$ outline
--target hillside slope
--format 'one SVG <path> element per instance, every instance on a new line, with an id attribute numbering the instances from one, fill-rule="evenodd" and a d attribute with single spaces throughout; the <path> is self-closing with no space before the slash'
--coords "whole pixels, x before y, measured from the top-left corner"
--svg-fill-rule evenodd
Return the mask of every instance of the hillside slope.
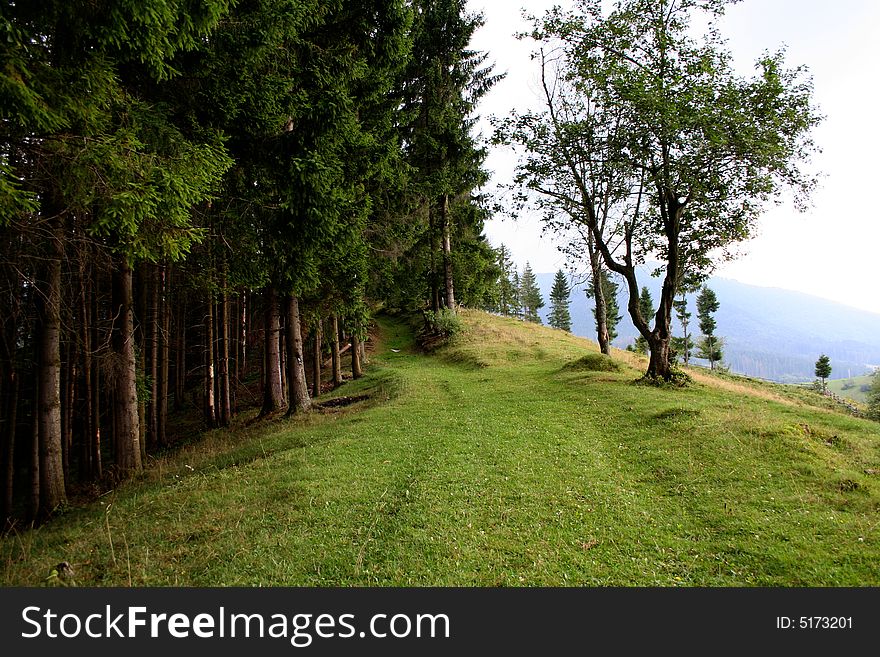
<path id="1" fill-rule="evenodd" d="M 0 546 L 3 585 L 39 585 L 58 561 L 71 562 L 78 585 L 333 585 L 587 585 L 790 585 L 880 585 L 880 533 L 876 517 L 880 506 L 880 425 L 807 405 L 777 389 L 706 379 L 685 389 L 661 389 L 633 384 L 643 366 L 634 355 L 617 353 L 618 370 L 607 370 L 593 343 L 557 331 L 466 310 L 466 333 L 433 355 L 419 354 L 404 323 L 381 319 L 382 353 L 374 353 L 368 376 L 337 391 L 355 404 L 332 406 L 298 419 L 258 422 L 208 434 L 204 441 L 154 464 L 147 475 L 85 508 L 70 510 L 43 527 L 4 538 Z"/>
<path id="2" fill-rule="evenodd" d="M 847 378 L 861 375 L 880 364 L 880 315 L 845 306 L 828 300 L 793 291 L 749 285 L 728 279 L 713 277 L 707 283 L 717 294 L 720 304 L 716 317 L 718 324 L 717 333 L 725 339 L 724 361 L 736 373 L 778 381 L 804 382 L 813 381 L 816 358 L 823 353 L 831 357 L 833 367 L 832 379 Z M 593 302 L 586 297 L 580 284 L 571 294 L 572 330 L 577 335 L 594 337 Z M 626 301 L 625 290 L 620 290 L 619 305 L 623 309 L 616 346 L 623 347 L 635 340 L 637 332 L 625 311 Z M 545 323 L 549 310 L 549 294 L 554 274 L 538 274 L 537 279 L 548 306 L 542 310 Z M 645 277 L 643 282 L 651 289 L 655 302 L 659 296 L 660 280 Z M 689 295 L 689 307 L 694 316 L 691 331 L 698 331 L 696 324 L 695 295 Z M 680 335 L 678 323 L 674 318 L 674 333 Z"/>

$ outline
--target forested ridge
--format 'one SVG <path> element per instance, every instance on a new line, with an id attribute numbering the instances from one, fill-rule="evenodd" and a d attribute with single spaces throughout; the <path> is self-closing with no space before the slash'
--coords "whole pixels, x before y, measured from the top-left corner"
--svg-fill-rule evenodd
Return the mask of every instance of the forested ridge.
<path id="1" fill-rule="evenodd" d="M 249 403 L 243 384 L 256 382 L 262 416 L 308 410 L 313 396 L 362 372 L 370 309 L 378 305 L 409 310 L 484 304 L 497 274 L 494 253 L 481 235 L 488 204 L 480 195 L 484 151 L 472 132 L 475 104 L 496 80 L 485 54 L 467 49 L 481 18 L 465 13 L 463 1 L 368 0 L 354 3 L 301 0 L 73 2 L 6 2 L 0 12 L 0 113 L 0 424 L 4 522 L 44 519 L 90 482 L 116 482 L 141 471 L 148 455 L 172 445 L 169 415 L 198 413 L 203 427 L 224 427 Z"/>
<path id="2" fill-rule="evenodd" d="M 761 55 L 752 77 L 739 77 L 716 25 L 729 0 L 621 0 L 611 8 L 586 0 L 530 18 L 541 108 L 493 118 L 492 142 L 519 158 L 507 197 L 492 200 L 485 192 L 487 144 L 477 131 L 477 104 L 499 79 L 489 55 L 468 45 L 483 17 L 467 13 L 465 0 L 151 0 L 133 3 L 6 2 L 0 16 L 0 428 L 3 521 L 7 527 L 48 519 L 74 492 L 104 489 L 137 474 L 182 433 L 227 426 L 249 406 L 262 418 L 306 413 L 326 390 L 363 376 L 371 318 L 377 310 L 410 312 L 423 323 L 422 342 L 435 348 L 463 328 L 456 309 L 476 306 L 536 323 L 544 303 L 528 262 L 519 276 L 506 249 L 489 247 L 482 226 L 492 213 L 532 211 L 562 240 L 572 268 L 587 268 L 599 347 L 607 357 L 624 306 L 648 360 L 644 379 L 652 385 L 688 384 L 676 361 L 688 362 L 692 348 L 720 363 L 723 343 L 714 337 L 715 294 L 704 285 L 718 261 L 751 236 L 764 209 L 787 194 L 802 208 L 817 184 L 811 130 L 821 121 L 804 68 L 789 68 L 783 51 Z M 570 330 L 569 283 L 561 270 L 550 303 L 553 327 Z M 699 341 L 672 336 L 672 316 L 688 317 L 687 294 L 698 292 Z M 662 283 L 655 303 L 637 270 L 654 261 Z"/>

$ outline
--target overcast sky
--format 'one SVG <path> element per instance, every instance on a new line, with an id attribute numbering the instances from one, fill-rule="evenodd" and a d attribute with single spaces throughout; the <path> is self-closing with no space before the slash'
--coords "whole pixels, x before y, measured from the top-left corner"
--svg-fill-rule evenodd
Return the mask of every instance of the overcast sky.
<path id="1" fill-rule="evenodd" d="M 813 77 L 816 102 L 826 119 L 813 135 L 823 152 L 815 157 L 815 166 L 824 176 L 809 211 L 801 214 L 788 205 L 770 208 L 760 222 L 756 237 L 740 246 L 740 258 L 719 268 L 718 275 L 757 285 L 798 290 L 880 313 L 880 219 L 875 192 L 880 186 L 880 130 L 877 118 L 880 96 L 880 2 L 873 0 L 745 0 L 731 7 L 721 25 L 741 74 L 750 74 L 754 60 L 764 51 L 786 46 L 788 66 L 807 65 Z M 513 34 L 527 27 L 519 8 L 538 15 L 555 3 L 550 0 L 468 0 L 469 10 L 483 12 L 487 23 L 472 40 L 473 48 L 489 51 L 498 71 L 508 74 L 483 101 L 479 111 L 484 117 L 508 114 L 512 108 L 539 107 L 536 63 L 528 59 L 535 42 L 515 40 Z M 542 237 L 540 220 L 523 216 L 516 221 L 497 218 L 488 223 L 486 232 L 492 245 L 507 244 L 520 267 L 528 260 L 536 272 L 551 272 L 567 265 L 549 236 Z M 516 158 L 508 151 L 497 149 L 492 151 L 486 166 L 494 172 L 494 183 L 510 181 Z"/>

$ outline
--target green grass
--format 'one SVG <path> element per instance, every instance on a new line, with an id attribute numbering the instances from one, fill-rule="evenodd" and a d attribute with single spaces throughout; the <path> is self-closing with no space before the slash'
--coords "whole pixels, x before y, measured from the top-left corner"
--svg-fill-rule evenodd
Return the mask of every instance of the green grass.
<path id="1" fill-rule="evenodd" d="M 864 376 L 852 377 L 848 379 L 840 379 L 828 380 L 826 383 L 828 390 L 843 397 L 853 400 L 862 404 L 866 404 L 866 393 L 860 389 L 864 385 L 871 385 L 873 378 L 870 374 Z M 849 386 L 845 390 L 843 386 Z"/>
<path id="2" fill-rule="evenodd" d="M 382 341 L 365 378 L 337 390 L 338 396 L 369 396 L 361 402 L 289 420 L 255 422 L 246 417 L 235 431 L 216 431 L 177 454 L 154 463 L 146 475 L 86 507 L 70 510 L 45 526 L 5 538 L 0 545 L 3 585 L 39 585 L 58 561 L 70 561 L 78 585 L 320 585 L 593 586 L 880 585 L 880 425 L 805 404 L 773 388 L 704 377 L 682 389 L 633 385 L 645 365 L 634 355 L 616 352 L 617 371 L 569 365 L 580 359 L 598 363 L 596 345 L 561 332 L 470 311 L 462 314 L 467 331 L 429 357 L 417 352 L 409 328 L 391 319 L 380 319 Z"/>

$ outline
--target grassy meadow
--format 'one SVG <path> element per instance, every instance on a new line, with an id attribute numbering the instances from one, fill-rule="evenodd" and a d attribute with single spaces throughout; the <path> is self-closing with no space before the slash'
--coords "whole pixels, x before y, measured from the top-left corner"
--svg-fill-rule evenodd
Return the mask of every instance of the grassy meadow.
<path id="1" fill-rule="evenodd" d="M 863 386 L 870 386 L 874 377 L 870 375 L 851 377 L 847 379 L 833 379 L 826 382 L 827 388 L 838 395 L 845 397 L 862 404 L 865 404 L 867 400 L 867 392 L 863 390 Z"/>
<path id="2" fill-rule="evenodd" d="M 0 585 L 42 585 L 56 563 L 68 560 L 79 586 L 370 586 L 740 586 L 880 586 L 880 425 L 837 412 L 815 393 L 691 372 L 695 382 L 684 388 L 660 388 L 635 384 L 645 365 L 636 355 L 616 351 L 613 362 L 599 357 L 596 344 L 558 331 L 473 311 L 462 311 L 466 331 L 433 354 L 420 353 L 405 322 L 382 317 L 366 377 L 334 391 L 336 396 L 367 397 L 348 406 L 329 406 L 299 418 L 256 421 L 252 415 L 240 418 L 234 430 L 212 432 L 169 456 L 153 460 L 145 475 L 85 506 L 67 509 L 47 525 L 5 536 L 0 543 Z"/>

